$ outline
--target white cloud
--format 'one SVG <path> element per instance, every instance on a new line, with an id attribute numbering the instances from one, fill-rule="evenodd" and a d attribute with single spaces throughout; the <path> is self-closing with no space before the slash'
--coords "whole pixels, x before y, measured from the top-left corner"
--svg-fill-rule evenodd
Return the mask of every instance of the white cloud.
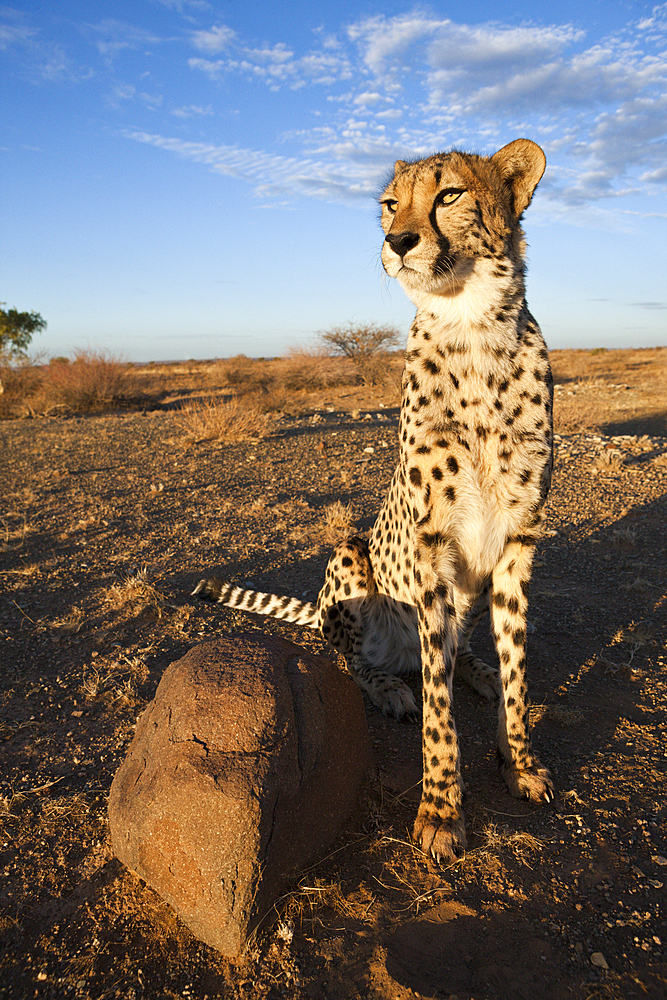
<path id="1" fill-rule="evenodd" d="M 4 18 L 4 23 L 0 23 L 0 51 L 8 51 L 19 65 L 20 72 L 34 79 L 40 78 L 56 82 L 61 81 L 76 82 L 89 79 L 92 72 L 86 67 L 75 66 L 67 55 L 60 44 L 45 40 L 39 32 L 24 21 L 22 12 L 8 8 L 0 8 L 0 17 Z"/>
<path id="2" fill-rule="evenodd" d="M 452 22 L 428 19 L 418 15 L 403 15 L 389 19 L 380 16 L 366 19 L 348 27 L 348 37 L 353 41 L 358 43 L 364 65 L 377 79 L 384 79 L 393 75 L 399 68 L 398 58 L 414 43 L 426 38 Z"/>
<path id="3" fill-rule="evenodd" d="M 258 197 L 270 199 L 300 196 L 315 197 L 331 201 L 357 202 L 361 197 L 366 201 L 373 196 L 386 169 L 388 147 L 377 143 L 374 148 L 366 142 L 362 149 L 356 144 L 327 143 L 312 151 L 312 155 L 303 157 L 287 157 L 277 154 L 230 145 L 184 141 L 177 138 L 139 131 L 122 131 L 122 135 L 126 138 L 169 151 L 183 158 L 205 165 L 215 172 L 243 180 L 251 184 Z"/>
<path id="4" fill-rule="evenodd" d="M 169 9 L 175 10 L 181 14 L 185 14 L 190 7 L 194 10 L 203 12 L 211 10 L 211 4 L 204 0 L 156 0 Z"/>
<path id="5" fill-rule="evenodd" d="M 219 60 L 213 61 L 200 58 L 189 58 L 188 65 L 193 69 L 199 70 L 206 74 L 212 80 L 218 80 L 228 67 L 226 60 Z"/>
<path id="6" fill-rule="evenodd" d="M 292 89 L 299 89 L 307 84 L 331 85 L 338 80 L 349 78 L 353 73 L 346 57 L 335 49 L 330 40 L 326 40 L 321 50 L 312 51 L 298 57 L 283 41 L 257 48 L 243 45 L 234 32 L 223 24 L 206 31 L 193 32 L 192 40 L 195 47 L 212 55 L 225 51 L 225 57 L 216 60 L 194 57 L 187 61 L 192 69 L 203 71 L 211 80 L 219 80 L 225 74 L 238 73 L 244 76 L 264 81 L 271 89 L 277 91 L 284 85 Z"/>
<path id="7" fill-rule="evenodd" d="M 203 30 L 197 31 L 193 33 L 192 40 L 195 47 L 210 54 L 214 54 L 225 50 L 235 38 L 235 33 L 232 29 L 225 25 L 214 26 L 207 31 Z"/>
<path id="8" fill-rule="evenodd" d="M 667 4 L 660 4 L 650 16 L 606 38 L 589 39 L 576 24 L 510 26 L 501 23 L 465 24 L 415 13 L 359 19 L 338 38 L 316 30 L 310 50 L 300 52 L 284 39 L 254 47 L 224 24 L 190 33 L 190 42 L 201 54 L 188 59 L 191 69 L 230 88 L 260 81 L 274 92 L 317 86 L 324 89 L 323 99 L 311 98 L 311 112 L 319 127 L 292 133 L 293 157 L 275 160 L 276 177 L 261 189 L 349 199 L 373 188 L 385 165 L 397 157 L 414 157 L 452 146 L 490 151 L 519 135 L 527 135 L 545 146 L 550 167 L 541 187 L 542 203 L 550 203 L 556 212 L 607 198 L 619 199 L 648 189 L 659 190 L 667 179 Z M 237 170 L 259 191 L 259 183 L 250 170 L 242 171 L 232 147 L 220 147 L 210 167 L 223 172 Z M 179 118 L 195 117 L 195 103 L 172 112 Z M 261 162 L 272 153 L 243 151 L 243 156 Z M 179 154 L 204 162 L 202 149 Z M 278 121 L 275 142 L 285 132 Z M 118 45 L 128 37 L 111 35 Z M 351 189 L 343 196 L 345 182 Z"/>
<path id="9" fill-rule="evenodd" d="M 667 154 L 667 113 L 665 93 L 667 86 L 667 4 L 656 7 L 652 18 L 589 46 L 583 32 L 572 25 L 514 27 L 492 24 L 473 26 L 413 15 L 367 20 L 349 28 L 350 37 L 359 44 L 363 64 L 374 74 L 378 92 L 390 80 L 392 95 L 400 87 L 405 93 L 404 107 L 408 118 L 414 118 L 414 99 L 421 91 L 420 108 L 423 117 L 441 137 L 463 131 L 491 141 L 493 135 L 509 129 L 534 130 L 533 138 L 554 142 L 554 153 L 573 167 L 566 184 L 552 184 L 551 194 L 570 203 L 631 193 L 647 182 L 660 183 Z M 419 148 L 428 143 L 428 129 L 412 130 L 412 139 Z M 558 134 L 569 138 L 558 143 Z"/>
<path id="10" fill-rule="evenodd" d="M 87 26 L 98 38 L 96 46 L 101 55 L 110 63 L 122 51 L 126 49 L 136 49 L 148 45 L 160 43 L 164 40 L 156 35 L 145 30 L 115 19 L 106 19 L 97 24 L 91 24 Z"/>
<path id="11" fill-rule="evenodd" d="M 210 105 L 205 108 L 200 106 L 191 104 L 183 107 L 172 109 L 171 114 L 178 118 L 187 119 L 200 116 L 211 116 L 215 114 Z"/>
<path id="12" fill-rule="evenodd" d="M 24 24 L 12 23 L 0 24 L 0 50 L 4 50 L 15 45 L 25 45 L 35 34 L 35 30 Z M 2 10 L 3 16 L 15 21 L 18 17 L 18 12 L 9 10 Z"/>
<path id="13" fill-rule="evenodd" d="M 121 102 L 133 100 L 136 95 L 136 89 L 133 85 L 127 84 L 117 84 L 112 87 L 111 91 L 106 98 L 106 103 L 111 107 L 116 108 L 120 107 Z"/>
<path id="14" fill-rule="evenodd" d="M 382 95 L 376 91 L 372 92 L 366 91 L 355 96 L 353 100 L 354 104 L 359 105 L 365 105 L 367 106 L 379 104 L 383 99 Z"/>

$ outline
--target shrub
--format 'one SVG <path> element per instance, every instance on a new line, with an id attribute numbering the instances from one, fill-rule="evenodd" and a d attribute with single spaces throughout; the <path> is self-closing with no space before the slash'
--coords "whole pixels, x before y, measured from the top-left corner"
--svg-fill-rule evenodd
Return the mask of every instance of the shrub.
<path id="1" fill-rule="evenodd" d="M 298 347 L 290 350 L 287 358 L 282 360 L 278 378 L 286 389 L 296 391 L 316 391 L 342 385 L 348 385 L 357 381 L 357 373 L 353 363 L 348 358 L 333 357 L 325 351 L 324 346 L 312 348 Z"/>
<path id="2" fill-rule="evenodd" d="M 129 394 L 131 383 L 127 368 L 121 360 L 103 352 L 95 352 L 88 350 L 78 350 L 71 361 L 61 358 L 53 359 L 44 372 L 44 391 L 48 397 L 77 411 L 94 410 L 122 400 Z"/>
<path id="3" fill-rule="evenodd" d="M 359 326 L 351 323 L 346 326 L 335 327 L 330 330 L 320 332 L 318 336 L 320 343 L 326 348 L 351 359 L 357 369 L 359 377 L 364 384 L 375 384 L 385 381 L 389 367 L 389 349 L 397 346 L 401 338 L 400 331 L 394 327 L 369 324 Z"/>
<path id="4" fill-rule="evenodd" d="M 268 393 L 274 381 L 273 377 L 262 365 L 261 360 L 250 360 L 241 354 L 224 366 L 222 375 L 227 385 L 233 387 L 238 394 L 259 393 Z"/>
<path id="5" fill-rule="evenodd" d="M 24 413 L 26 409 L 30 409 L 28 400 L 38 389 L 42 380 L 42 373 L 40 367 L 28 359 L 11 360 L 7 354 L 0 354 L 0 418 L 6 418 Z"/>
<path id="6" fill-rule="evenodd" d="M 245 403 L 241 406 L 238 399 L 234 397 L 226 400 L 213 399 L 196 404 L 188 404 L 182 409 L 180 422 L 186 441 L 198 442 L 208 440 L 217 440 L 228 443 L 267 436 L 273 424 L 273 418 L 268 414 L 261 411 L 258 407 Z"/>

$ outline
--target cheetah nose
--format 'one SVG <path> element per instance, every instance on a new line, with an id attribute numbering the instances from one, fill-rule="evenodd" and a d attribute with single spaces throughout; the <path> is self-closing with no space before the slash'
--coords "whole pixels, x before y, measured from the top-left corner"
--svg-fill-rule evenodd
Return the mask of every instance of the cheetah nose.
<path id="1" fill-rule="evenodd" d="M 420 238 L 419 234 L 408 231 L 395 234 L 390 233 L 386 237 L 386 241 L 394 252 L 398 255 L 402 257 L 417 245 Z"/>

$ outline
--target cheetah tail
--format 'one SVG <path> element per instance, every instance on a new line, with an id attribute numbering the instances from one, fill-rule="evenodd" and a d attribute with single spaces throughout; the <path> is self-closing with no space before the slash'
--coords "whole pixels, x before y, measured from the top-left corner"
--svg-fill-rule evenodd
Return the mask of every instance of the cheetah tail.
<path id="1" fill-rule="evenodd" d="M 256 613 L 306 626 L 315 629 L 319 628 L 317 610 L 313 604 L 300 601 L 296 598 L 283 597 L 244 589 L 222 581 L 215 577 L 202 579 L 191 594 L 200 598 L 242 610 Z"/>

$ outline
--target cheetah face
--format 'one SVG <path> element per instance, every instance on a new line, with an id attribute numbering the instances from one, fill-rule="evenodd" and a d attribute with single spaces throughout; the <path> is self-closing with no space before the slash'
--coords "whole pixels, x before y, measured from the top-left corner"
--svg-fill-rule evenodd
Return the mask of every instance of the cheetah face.
<path id="1" fill-rule="evenodd" d="M 484 261 L 494 262 L 506 257 L 521 262 L 523 246 L 519 221 L 543 172 L 546 161 L 541 148 L 528 140 L 519 139 L 503 148 L 491 158 L 456 152 L 436 155 L 412 164 L 397 160 L 394 176 L 380 198 L 382 210 L 381 222 L 385 235 L 381 257 L 387 274 L 397 278 L 411 297 L 421 292 L 450 295 L 460 292 L 472 274 L 484 267 Z"/>
<path id="2" fill-rule="evenodd" d="M 474 267 L 475 251 L 467 245 L 466 235 L 471 209 L 471 194 L 465 178 L 452 169 L 445 159 L 442 169 L 430 169 L 428 161 L 413 165 L 402 165 L 381 198 L 382 226 L 386 235 L 382 248 L 382 262 L 388 274 L 398 279 L 409 295 L 412 290 L 447 294 L 457 290 Z"/>

